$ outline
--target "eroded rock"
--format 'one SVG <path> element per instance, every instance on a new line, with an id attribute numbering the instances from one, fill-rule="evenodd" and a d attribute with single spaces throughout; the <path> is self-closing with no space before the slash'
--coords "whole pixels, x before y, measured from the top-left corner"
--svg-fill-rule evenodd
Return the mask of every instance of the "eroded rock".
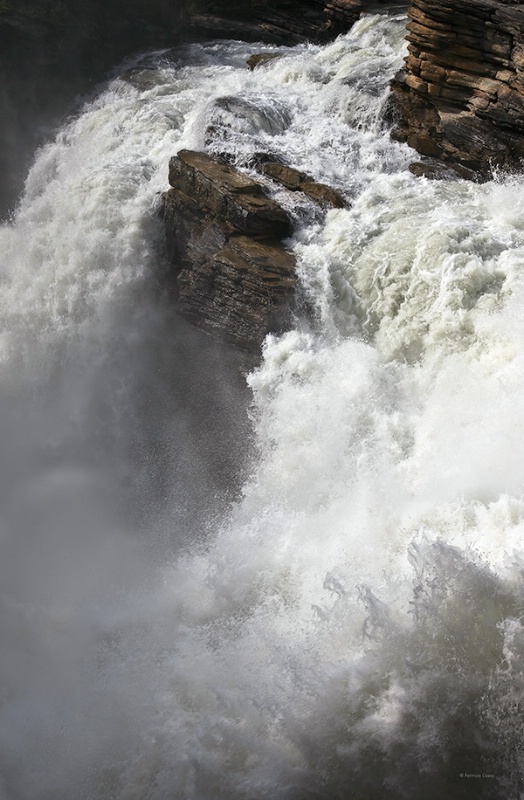
<path id="1" fill-rule="evenodd" d="M 210 215 L 222 220 L 245 234 L 277 238 L 287 236 L 291 233 L 291 222 L 286 212 L 275 202 L 266 195 L 261 185 L 231 166 L 204 153 L 182 150 L 178 155 L 171 159 L 169 167 L 169 181 L 171 186 L 194 199 L 200 208 L 205 209 Z"/>
<path id="2" fill-rule="evenodd" d="M 171 189 L 165 193 L 163 210 L 169 252 L 172 264 L 175 300 L 178 311 L 196 326 L 247 350 L 256 351 L 268 331 L 282 331 L 291 324 L 297 283 L 294 256 L 287 250 L 282 241 L 291 231 L 291 223 L 285 211 L 266 194 L 261 184 L 227 164 L 206 154 L 185 150 L 170 160 Z"/>
<path id="3" fill-rule="evenodd" d="M 183 149 L 169 163 L 169 180 L 172 188 L 164 194 L 163 214 L 171 263 L 176 306 L 181 314 L 195 325 L 252 352 L 258 350 L 266 333 L 283 331 L 292 324 L 297 306 L 306 304 L 298 296 L 294 256 L 287 250 L 283 240 L 291 234 L 291 221 L 286 211 L 268 195 L 266 186 L 228 163 L 226 158 Z M 259 171 L 291 192 L 302 191 L 320 205 L 340 208 L 345 205 L 343 198 L 331 187 L 314 181 L 310 176 L 279 161 L 277 157 L 264 153 L 254 153 L 252 163 Z"/>
<path id="4" fill-rule="evenodd" d="M 273 180 L 281 184 L 291 191 L 301 191 L 315 201 L 324 206 L 329 206 L 335 208 L 342 208 L 346 206 L 345 200 L 338 192 L 328 185 L 318 182 L 306 174 L 282 163 L 274 161 L 269 161 L 261 160 L 257 166 L 258 170 Z"/>
<path id="5" fill-rule="evenodd" d="M 258 67 L 262 66 L 280 57 L 278 53 L 258 53 L 250 56 L 246 61 L 247 65 L 253 70 Z"/>
<path id="6" fill-rule="evenodd" d="M 408 36 L 409 46 L 405 69 L 398 74 L 392 84 L 392 97 L 387 113 L 394 124 L 393 136 L 407 142 L 420 153 L 453 165 L 464 171 L 464 175 L 490 176 L 494 168 L 520 168 L 524 154 L 524 7 L 519 3 L 497 0 L 413 0 L 409 13 Z"/>

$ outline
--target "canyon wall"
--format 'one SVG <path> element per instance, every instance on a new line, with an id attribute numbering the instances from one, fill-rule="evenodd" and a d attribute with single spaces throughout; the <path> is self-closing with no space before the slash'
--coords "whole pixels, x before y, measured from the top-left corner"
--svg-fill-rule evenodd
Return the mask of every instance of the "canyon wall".
<path id="1" fill-rule="evenodd" d="M 520 168 L 524 154 L 524 7 L 519 3 L 496 0 L 414 0 L 409 10 L 408 39 L 409 44 L 405 67 L 393 81 L 388 116 L 394 124 L 393 136 L 406 141 L 421 154 L 450 166 L 466 177 L 489 177 L 496 168 Z"/>
<path id="2" fill-rule="evenodd" d="M 279 44 L 295 44 L 306 41 L 325 42 L 350 29 L 361 13 L 363 6 L 363 0 L 267 0 L 260 2 L 231 3 L 226 0 L 202 0 L 197 6 L 197 12 L 189 18 L 186 33 L 196 39 L 220 37 Z"/>

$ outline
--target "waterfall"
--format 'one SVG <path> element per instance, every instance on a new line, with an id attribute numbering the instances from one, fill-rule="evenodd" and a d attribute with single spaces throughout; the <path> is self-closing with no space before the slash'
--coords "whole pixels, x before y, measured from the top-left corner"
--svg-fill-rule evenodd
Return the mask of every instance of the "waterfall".
<path id="1" fill-rule="evenodd" d="M 405 18 L 396 13 L 364 16 L 347 35 L 326 46 L 271 47 L 216 41 L 149 54 L 128 65 L 36 157 L 16 214 L 1 230 L 0 427 L 0 799 L 15 800 L 377 800 L 464 798 L 518 800 L 523 789 L 524 628 L 523 624 L 524 438 L 524 185 L 521 176 L 499 176 L 486 184 L 418 179 L 407 170 L 414 153 L 391 139 L 381 120 L 390 78 L 402 63 Z M 229 351 L 176 319 L 163 289 L 167 268 L 158 210 L 170 156 L 185 147 L 226 154 L 247 171 L 253 152 L 269 152 L 342 192 L 349 206 L 320 215 L 308 200 L 293 199 L 294 236 L 290 242 L 314 315 L 281 336 L 267 336 L 260 365 L 246 375 Z M 262 47 L 279 56 L 252 72 L 244 62 Z"/>

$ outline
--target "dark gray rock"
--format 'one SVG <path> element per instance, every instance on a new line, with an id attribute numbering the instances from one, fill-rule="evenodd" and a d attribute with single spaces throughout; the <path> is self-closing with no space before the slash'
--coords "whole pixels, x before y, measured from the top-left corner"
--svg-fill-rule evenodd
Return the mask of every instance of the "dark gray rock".
<path id="1" fill-rule="evenodd" d="M 269 0 L 264 3 L 256 3 L 246 6 L 239 4 L 233 9 L 229 3 L 201 3 L 201 12 L 192 16 L 187 32 L 196 39 L 209 38 L 234 38 L 246 41 L 291 45 L 306 41 L 325 42 L 350 29 L 361 13 L 362 3 L 358 0 L 333 0 L 329 3 L 319 0 Z"/>

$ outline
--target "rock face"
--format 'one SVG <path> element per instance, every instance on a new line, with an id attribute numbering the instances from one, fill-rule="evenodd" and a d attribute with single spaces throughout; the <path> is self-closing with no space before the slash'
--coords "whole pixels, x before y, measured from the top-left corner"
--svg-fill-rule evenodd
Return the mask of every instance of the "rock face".
<path id="1" fill-rule="evenodd" d="M 270 53 L 259 53 L 251 56 L 245 61 L 252 71 L 253 70 L 258 67 L 263 65 L 269 63 L 275 59 L 278 59 L 278 54 Z"/>
<path id="2" fill-rule="evenodd" d="M 494 167 L 513 168 L 519 167 L 524 156 L 524 5 L 506 0 L 413 0 L 409 13 L 408 36 L 409 46 L 405 69 L 394 78 L 388 115 L 394 124 L 393 136 L 407 142 L 420 153 L 448 164 L 467 177 L 491 175 Z"/>
<path id="3" fill-rule="evenodd" d="M 187 30 L 195 39 L 210 38 L 234 38 L 250 41 L 289 45 L 307 41 L 325 42 L 350 29 L 360 15 L 362 8 L 361 0 L 332 0 L 328 4 L 322 0 L 268 0 L 264 3 L 238 4 L 211 1 L 206 3 L 200 3 L 200 13 L 193 15 Z"/>
<path id="4" fill-rule="evenodd" d="M 267 332 L 283 330 L 291 321 L 293 300 L 297 281 L 294 257 L 285 248 L 281 240 L 291 233 L 291 223 L 285 211 L 266 195 L 262 185 L 232 167 L 203 153 L 184 150 L 170 160 L 169 180 L 172 188 L 164 195 L 163 215 L 165 220 L 168 248 L 173 267 L 175 303 L 180 314 L 198 327 L 213 333 L 247 350 L 256 351 Z"/>

